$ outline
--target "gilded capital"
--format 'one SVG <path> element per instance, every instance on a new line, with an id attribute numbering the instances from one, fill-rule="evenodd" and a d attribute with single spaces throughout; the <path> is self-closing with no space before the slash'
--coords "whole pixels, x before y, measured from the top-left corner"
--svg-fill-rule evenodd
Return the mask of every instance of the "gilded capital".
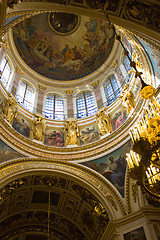
<path id="1" fill-rule="evenodd" d="M 68 95 L 72 95 L 73 91 L 74 90 L 65 90 L 65 93 Z"/>

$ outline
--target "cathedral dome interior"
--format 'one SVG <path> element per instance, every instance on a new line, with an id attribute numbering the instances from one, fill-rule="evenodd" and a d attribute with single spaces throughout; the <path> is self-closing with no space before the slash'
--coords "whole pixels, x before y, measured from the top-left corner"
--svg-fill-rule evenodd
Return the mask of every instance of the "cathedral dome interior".
<path id="1" fill-rule="evenodd" d="M 80 240 L 129 240 L 136 239 L 141 240 L 160 239 L 160 212 L 159 208 L 160 200 L 160 176 L 159 169 L 160 163 L 159 138 L 160 130 L 159 126 L 160 122 L 160 61 L 159 14 L 160 4 L 157 0 L 147 1 L 135 1 L 121 0 L 107 1 L 69 0 L 27 1 L 6 0 L 0 4 L 0 145 L 0 240 Z M 135 170 L 133 174 L 131 160 L 141 161 L 140 165 L 134 163 Z M 151 179 L 154 172 L 155 176 Z"/>

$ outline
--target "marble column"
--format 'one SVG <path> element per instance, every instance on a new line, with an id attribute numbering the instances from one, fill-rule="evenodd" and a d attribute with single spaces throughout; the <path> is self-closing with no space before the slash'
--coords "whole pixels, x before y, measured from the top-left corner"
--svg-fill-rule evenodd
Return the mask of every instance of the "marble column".
<path id="1" fill-rule="evenodd" d="M 38 85 L 38 92 L 37 103 L 37 107 L 36 112 L 42 114 L 44 101 L 44 94 L 46 89 L 47 88 L 41 85 Z"/>
<path id="2" fill-rule="evenodd" d="M 73 95 L 73 90 L 66 90 L 67 100 L 67 112 L 68 118 L 69 118 L 74 116 L 73 107 L 73 97 L 72 93 Z"/>

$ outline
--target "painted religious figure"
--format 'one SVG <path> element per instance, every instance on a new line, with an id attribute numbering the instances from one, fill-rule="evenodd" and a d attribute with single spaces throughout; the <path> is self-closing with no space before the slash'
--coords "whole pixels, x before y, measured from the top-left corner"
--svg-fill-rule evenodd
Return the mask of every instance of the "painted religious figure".
<path id="1" fill-rule="evenodd" d="M 12 125 L 15 130 L 24 136 L 28 138 L 29 138 L 30 134 L 31 124 L 22 116 L 18 114 L 17 114 L 16 118 L 13 120 L 13 124 Z"/>
<path id="2" fill-rule="evenodd" d="M 126 158 L 126 153 L 130 151 L 131 147 L 131 141 L 130 141 L 118 149 L 111 153 L 105 156 L 98 159 L 83 163 L 83 165 L 87 166 L 96 171 L 100 174 L 102 175 L 113 184 L 123 197 L 124 197 L 124 186 L 125 182 L 126 166 L 127 165 Z"/>
<path id="3" fill-rule="evenodd" d="M 84 16 L 81 16 L 81 21 L 78 20 L 79 16 L 72 14 L 57 13 L 42 13 L 25 20 L 13 27 L 13 36 L 16 47 L 22 58 L 34 71 L 46 77 L 56 80 L 62 80 L 62 81 L 78 79 L 92 73 L 104 63 L 111 52 L 115 41 L 115 37 L 113 29 L 108 27 L 108 23 L 104 21 Z M 79 31 L 77 37 L 73 39 L 73 35 L 72 31 Z M 64 33 L 67 37 L 63 37 Z M 67 23 L 70 21 L 69 26 Z M 62 20 L 63 26 L 61 23 Z"/>
<path id="4" fill-rule="evenodd" d="M 143 227 L 141 227 L 137 229 L 132 231 L 125 234 L 124 235 L 124 240 L 146 240 L 145 232 L 144 231 Z"/>
<path id="5" fill-rule="evenodd" d="M 113 131 L 117 129 L 124 123 L 127 118 L 127 114 L 125 110 L 121 107 L 121 108 L 116 111 L 111 117 L 111 122 Z"/>
<path id="6" fill-rule="evenodd" d="M 20 158 L 25 157 L 25 156 L 19 153 L 14 150 L 1 140 L 0 141 L 0 163 L 4 162 L 8 160 Z"/>
<path id="7" fill-rule="evenodd" d="M 59 147 L 63 147 L 64 145 L 64 135 L 63 131 L 61 131 L 56 129 L 50 128 L 52 129 L 47 129 L 45 135 L 45 140 L 44 144 L 51 146 Z"/>
<path id="8" fill-rule="evenodd" d="M 67 119 L 66 121 L 65 119 L 64 127 L 66 138 L 66 146 L 69 145 L 77 145 L 78 143 L 79 137 L 79 133 L 77 124 L 77 120 L 75 119 Z"/>
<path id="9" fill-rule="evenodd" d="M 98 129 L 100 135 L 102 136 L 106 134 L 111 132 L 112 130 L 112 128 L 109 116 L 106 110 L 106 108 L 104 108 L 104 109 L 100 111 L 97 113 L 96 114 Z"/>
<path id="10" fill-rule="evenodd" d="M 93 142 L 97 140 L 99 140 L 100 137 L 99 136 L 98 128 L 96 124 L 92 124 L 94 125 L 91 125 L 84 127 L 80 129 L 80 143 L 81 145 L 86 144 Z"/>

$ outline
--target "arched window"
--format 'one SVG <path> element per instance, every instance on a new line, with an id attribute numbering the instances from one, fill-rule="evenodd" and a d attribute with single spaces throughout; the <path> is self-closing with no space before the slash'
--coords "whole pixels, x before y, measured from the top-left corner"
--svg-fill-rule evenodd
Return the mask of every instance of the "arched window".
<path id="1" fill-rule="evenodd" d="M 58 95 L 51 94 L 47 96 L 46 101 L 45 114 L 46 118 L 58 120 L 64 120 L 64 102 L 62 97 Z"/>
<path id="2" fill-rule="evenodd" d="M 34 101 L 35 96 L 35 92 L 33 88 L 27 83 L 23 81 L 21 82 L 16 95 L 16 98 L 19 104 L 21 105 L 26 109 L 31 112 L 33 111 Z"/>
<path id="3" fill-rule="evenodd" d="M 76 97 L 77 113 L 77 118 L 83 118 L 91 116 L 95 114 L 96 112 L 94 101 L 92 93 L 88 91 L 89 92 L 84 92 L 80 94 Z"/>
<path id="4" fill-rule="evenodd" d="M 0 65 L 1 77 L 1 81 L 4 87 L 7 88 L 10 82 L 10 81 L 12 70 L 8 60 L 6 57 L 4 57 L 1 62 Z"/>
<path id="5" fill-rule="evenodd" d="M 130 66 L 130 62 L 127 56 L 125 54 L 123 57 L 123 64 L 127 74 L 126 75 L 125 82 L 128 83 L 131 77 L 131 72 L 129 75 L 128 72 L 133 68 Z M 130 53 L 129 52 L 129 57 L 132 61 L 132 57 Z"/>
<path id="6" fill-rule="evenodd" d="M 107 106 L 108 106 L 114 102 L 119 96 L 121 91 L 121 88 L 118 83 L 117 80 L 114 75 L 111 75 L 106 81 L 103 86 L 104 86 L 104 89 L 107 101 Z"/>

